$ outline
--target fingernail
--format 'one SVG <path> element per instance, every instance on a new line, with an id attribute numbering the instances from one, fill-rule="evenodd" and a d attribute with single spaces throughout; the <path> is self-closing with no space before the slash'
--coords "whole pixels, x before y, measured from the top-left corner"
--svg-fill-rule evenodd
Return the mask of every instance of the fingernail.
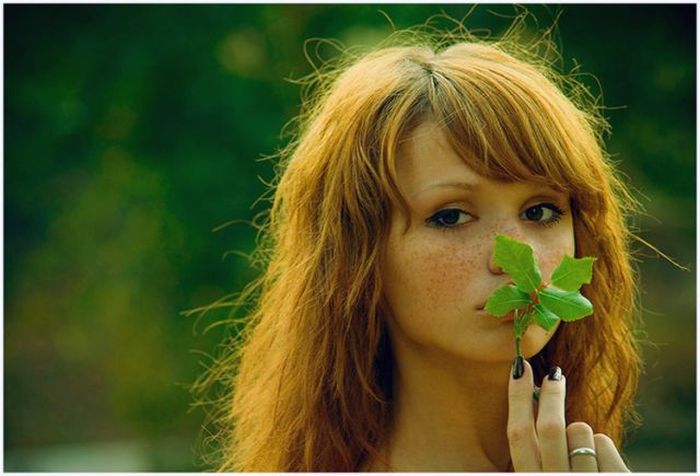
<path id="1" fill-rule="evenodd" d="M 518 379 L 523 376 L 524 370 L 524 366 L 523 357 L 521 356 L 517 356 L 514 360 L 513 362 L 512 373 L 514 379 Z"/>
<path id="2" fill-rule="evenodd" d="M 560 381 L 562 377 L 562 372 L 560 367 L 556 366 L 555 366 L 550 369 L 548 376 L 549 381 Z"/>

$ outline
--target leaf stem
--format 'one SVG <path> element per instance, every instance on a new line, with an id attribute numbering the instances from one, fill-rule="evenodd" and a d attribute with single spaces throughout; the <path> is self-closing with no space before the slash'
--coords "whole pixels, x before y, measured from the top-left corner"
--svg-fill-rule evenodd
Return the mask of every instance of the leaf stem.
<path id="1" fill-rule="evenodd" d="M 521 355 L 521 331 L 520 327 L 522 318 L 519 317 L 518 309 L 515 309 L 514 319 L 515 333 L 515 343 L 516 357 Z"/>

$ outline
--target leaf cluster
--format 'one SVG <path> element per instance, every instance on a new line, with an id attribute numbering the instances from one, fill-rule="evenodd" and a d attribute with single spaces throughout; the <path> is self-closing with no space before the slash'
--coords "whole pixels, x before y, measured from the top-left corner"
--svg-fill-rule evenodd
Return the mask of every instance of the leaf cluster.
<path id="1" fill-rule="evenodd" d="M 539 269 L 535 261 L 533 249 L 528 245 L 504 235 L 497 235 L 495 239 L 494 261 L 505 273 L 511 276 L 513 283 L 505 285 L 495 290 L 489 298 L 485 306 L 486 312 L 496 317 L 502 317 L 511 312 L 515 313 L 514 329 L 517 340 L 522 336 L 529 325 L 533 322 L 549 332 L 559 319 L 569 322 L 583 318 L 593 313 L 592 303 L 579 292 L 580 287 L 591 282 L 594 257 L 576 258 L 565 255 L 552 275 L 550 283 L 544 283 Z"/>

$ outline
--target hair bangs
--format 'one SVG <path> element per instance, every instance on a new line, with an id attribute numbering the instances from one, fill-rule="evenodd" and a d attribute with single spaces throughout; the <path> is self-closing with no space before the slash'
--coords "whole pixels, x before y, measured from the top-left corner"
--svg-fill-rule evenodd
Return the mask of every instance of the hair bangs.
<path id="1" fill-rule="evenodd" d="M 472 54 L 468 59 L 437 58 L 428 93 L 432 114 L 437 122 L 443 126 L 452 147 L 477 173 L 489 179 L 507 181 L 529 181 L 542 184 L 559 190 L 567 190 L 582 202 L 592 202 L 597 192 L 593 185 L 600 182 L 600 174 L 590 166 L 600 161 L 601 150 L 585 114 L 579 110 L 546 78 L 532 66 L 507 60 L 476 57 Z M 491 48 L 490 57 L 496 51 Z"/>

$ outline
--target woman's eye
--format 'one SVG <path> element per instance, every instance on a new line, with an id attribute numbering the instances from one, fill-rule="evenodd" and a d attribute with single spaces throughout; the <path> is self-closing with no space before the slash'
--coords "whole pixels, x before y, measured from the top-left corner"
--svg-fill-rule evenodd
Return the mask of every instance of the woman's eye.
<path id="1" fill-rule="evenodd" d="M 529 208 L 521 215 L 524 219 L 537 222 L 542 225 L 552 225 L 559 221 L 564 213 L 559 207 L 551 203 L 542 203 Z"/>
<path id="2" fill-rule="evenodd" d="M 470 221 L 471 215 L 459 209 L 451 208 L 453 209 L 445 209 L 438 212 L 427 220 L 427 224 L 440 228 L 452 228 L 467 222 Z"/>

